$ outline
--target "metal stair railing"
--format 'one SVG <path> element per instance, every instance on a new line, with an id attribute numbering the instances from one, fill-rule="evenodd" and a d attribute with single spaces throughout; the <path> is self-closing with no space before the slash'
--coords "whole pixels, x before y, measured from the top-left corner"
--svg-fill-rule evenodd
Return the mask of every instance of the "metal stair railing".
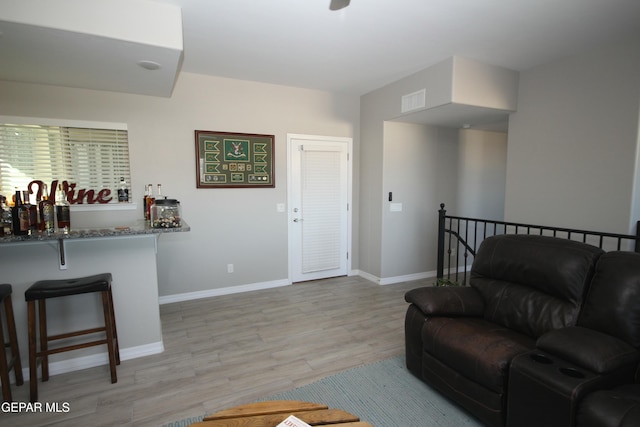
<path id="1" fill-rule="evenodd" d="M 446 215 L 445 204 L 440 204 L 438 227 L 437 278 L 438 282 L 445 280 L 459 284 L 467 284 L 469 270 L 481 241 L 490 236 L 502 234 L 532 234 L 545 235 L 579 241 L 597 246 L 606 251 L 621 250 L 640 252 L 640 220 L 636 224 L 637 235 L 630 235 L 538 225 L 465 217 Z"/>

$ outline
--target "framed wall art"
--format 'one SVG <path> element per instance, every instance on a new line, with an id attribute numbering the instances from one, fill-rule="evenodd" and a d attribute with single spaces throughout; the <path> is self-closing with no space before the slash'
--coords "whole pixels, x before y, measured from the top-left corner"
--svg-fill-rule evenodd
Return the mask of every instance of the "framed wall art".
<path id="1" fill-rule="evenodd" d="M 195 130 L 197 188 L 226 188 L 261 187 L 271 188 L 275 187 L 274 162 L 274 135 L 223 132 Z"/>

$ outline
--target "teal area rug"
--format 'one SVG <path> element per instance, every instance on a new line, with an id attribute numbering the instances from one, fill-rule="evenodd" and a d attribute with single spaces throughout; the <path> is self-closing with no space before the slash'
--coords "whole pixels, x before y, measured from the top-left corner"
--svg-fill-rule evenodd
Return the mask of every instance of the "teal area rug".
<path id="1" fill-rule="evenodd" d="M 326 404 L 331 408 L 342 409 L 377 427 L 483 427 L 481 423 L 414 376 L 407 370 L 403 356 L 347 370 L 312 383 L 286 392 L 275 394 L 259 400 L 299 400 Z M 184 427 L 193 422 L 201 421 L 202 416 L 166 424 L 162 427 Z"/>
<path id="2" fill-rule="evenodd" d="M 324 378 L 314 383 L 286 392 L 276 394 L 259 400 L 300 400 L 326 404 L 331 408 L 339 408 L 358 416 L 363 421 L 367 421 L 375 427 L 396 427 L 400 426 L 415 427 L 482 427 L 483 425 L 407 371 L 403 356 L 355 368 Z"/>

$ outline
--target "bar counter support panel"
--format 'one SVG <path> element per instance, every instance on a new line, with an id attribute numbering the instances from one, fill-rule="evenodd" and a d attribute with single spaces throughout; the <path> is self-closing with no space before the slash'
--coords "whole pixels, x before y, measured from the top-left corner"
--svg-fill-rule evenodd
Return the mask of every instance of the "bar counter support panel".
<path id="1" fill-rule="evenodd" d="M 161 232 L 143 229 L 136 230 L 130 229 L 124 233 L 100 231 L 100 236 L 86 231 L 62 238 L 55 236 L 39 240 L 35 238 L 13 241 L 7 238 L 0 239 L 0 264 L 2 271 L 2 283 L 12 283 L 14 312 L 23 365 L 27 367 L 27 310 L 23 292 L 37 280 L 73 278 L 108 272 L 113 274 L 112 288 L 122 361 L 164 352 L 160 317 L 157 269 L 157 241 Z M 94 293 L 49 300 L 47 304 L 49 334 L 101 325 L 102 320 L 101 301 Z M 94 347 L 50 356 L 50 374 L 53 375 L 107 364 L 109 359 L 103 347 Z M 64 255 L 64 268 L 61 268 L 61 255 Z M 190 231 L 186 225 L 180 230 L 171 231 Z M 23 369 L 27 380 L 29 373 Z"/>

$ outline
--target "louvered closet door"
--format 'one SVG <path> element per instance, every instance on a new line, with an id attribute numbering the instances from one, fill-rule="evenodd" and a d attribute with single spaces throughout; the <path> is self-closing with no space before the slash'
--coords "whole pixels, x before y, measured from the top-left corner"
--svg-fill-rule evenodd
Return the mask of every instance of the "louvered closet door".
<path id="1" fill-rule="evenodd" d="M 348 150 L 346 144 L 333 142 L 300 140 L 294 140 L 292 151 L 292 181 L 294 196 L 291 203 L 292 261 L 293 265 L 292 278 L 294 282 L 338 276 L 347 274 L 348 182 Z"/>

